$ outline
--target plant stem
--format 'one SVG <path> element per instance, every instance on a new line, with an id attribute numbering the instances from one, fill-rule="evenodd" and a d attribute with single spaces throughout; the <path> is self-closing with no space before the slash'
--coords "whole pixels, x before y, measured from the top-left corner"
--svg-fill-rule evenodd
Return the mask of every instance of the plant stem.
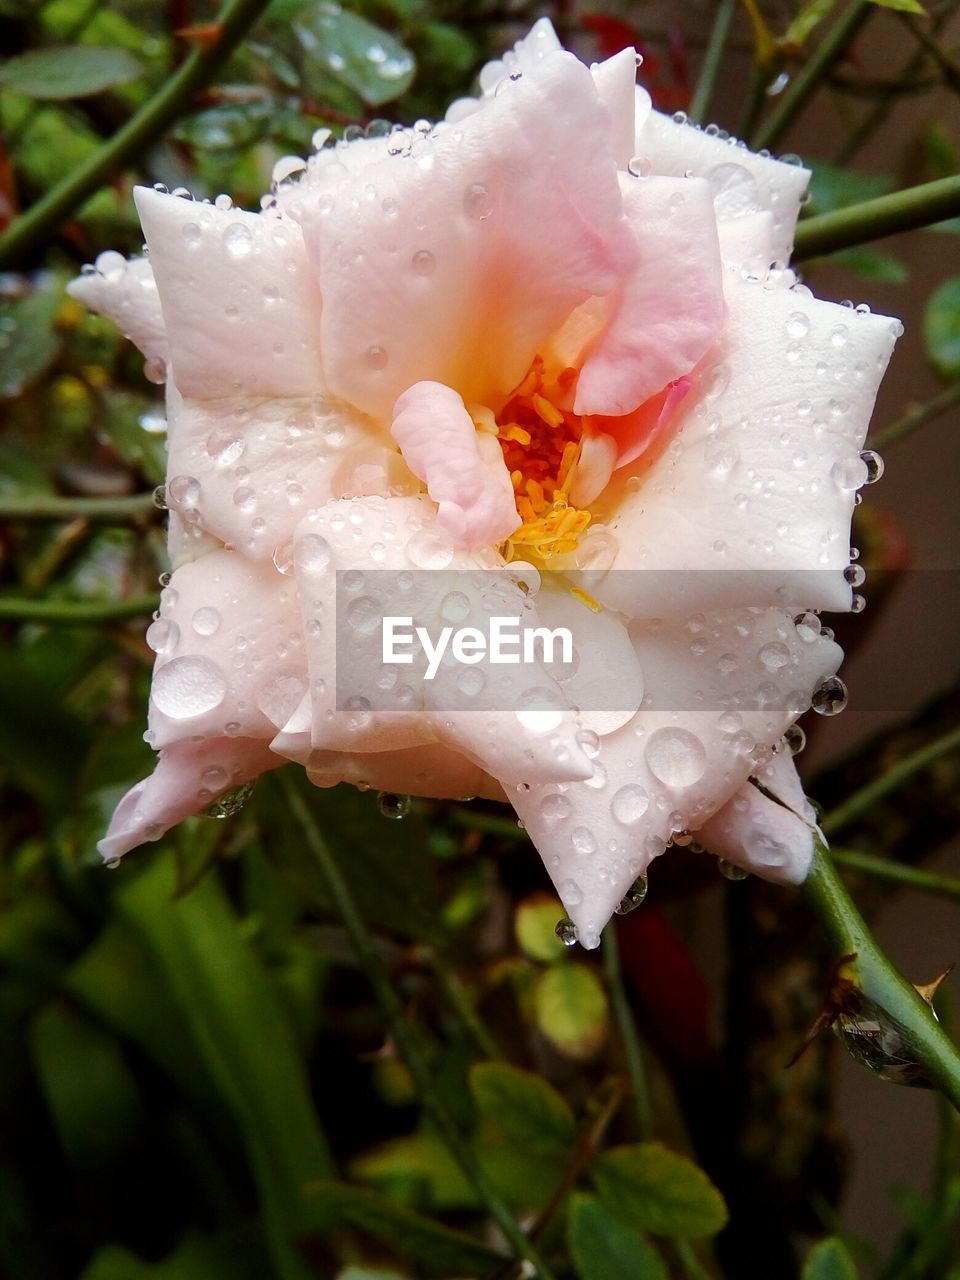
<path id="1" fill-rule="evenodd" d="M 30 495 L 0 495 L 0 519 L 14 519 L 22 521 L 69 521 L 77 518 L 104 523 L 120 523 L 150 516 L 158 513 L 151 494 L 110 498 L 98 497 L 64 497 L 46 494 Z"/>
<path id="2" fill-rule="evenodd" d="M 0 595 L 0 620 L 83 626 L 129 619 L 148 615 L 157 609 L 159 601 L 156 596 L 131 597 L 118 600 L 35 600 Z"/>
<path id="3" fill-rule="evenodd" d="M 501 1059 L 502 1055 L 487 1028 L 477 1013 L 472 1001 L 461 980 L 447 965 L 445 960 L 432 948 L 424 948 L 419 956 L 433 974 L 445 998 L 473 1039 L 478 1050 L 488 1059 Z"/>
<path id="4" fill-rule="evenodd" d="M 928 402 L 908 411 L 900 419 L 886 427 L 870 441 L 872 448 L 883 449 L 907 436 L 920 427 L 933 420 L 949 409 L 960 403 L 960 379 Z"/>
<path id="5" fill-rule="evenodd" d="M 121 129 L 14 221 L 0 240 L 0 270 L 11 269 L 76 211 L 84 202 L 128 163 L 150 148 L 178 117 L 194 93 L 209 83 L 268 4 L 269 0 L 227 0 L 216 23 L 219 33 L 215 43 L 207 46 L 198 43 L 182 65 Z"/>
<path id="6" fill-rule="evenodd" d="M 314 859 L 349 936 L 354 950 L 388 1025 L 390 1033 L 417 1087 L 422 1103 L 444 1140 L 451 1154 L 520 1259 L 528 1261 L 535 1269 L 538 1280 L 553 1280 L 552 1274 L 533 1243 L 488 1181 L 472 1149 L 459 1130 L 436 1091 L 429 1070 L 406 1020 L 401 1000 L 385 972 L 373 941 L 348 887 L 307 806 L 294 784 L 285 776 L 278 779 L 284 791 L 289 808 L 302 832 L 308 849 Z"/>
<path id="7" fill-rule="evenodd" d="M 938 760 L 960 749 L 960 728 L 955 728 L 901 759 L 885 772 L 857 791 L 823 820 L 821 827 L 825 834 L 834 836 L 873 808 L 876 803 L 894 791 L 913 776 Z"/>
<path id="8" fill-rule="evenodd" d="M 864 23 L 876 7 L 870 0 L 853 0 L 800 70 L 771 113 L 757 130 L 751 141 L 754 149 L 772 149 L 783 135 L 823 81 L 828 71 L 843 54 Z"/>
<path id="9" fill-rule="evenodd" d="M 807 901 L 828 935 L 838 958 L 848 955 L 855 955 L 857 979 L 864 996 L 881 1008 L 895 1026 L 909 1051 L 924 1068 L 929 1078 L 960 1111 L 960 1054 L 925 1002 L 912 986 L 902 978 L 878 946 L 849 895 L 823 843 L 817 840 L 812 865 L 802 889 Z"/>
<path id="10" fill-rule="evenodd" d="M 936 895 L 960 901 L 960 878 L 941 875 L 889 859 L 875 856 L 851 849 L 832 849 L 833 860 L 839 867 L 861 872 L 874 878 L 899 884 Z"/>
<path id="11" fill-rule="evenodd" d="M 960 215 L 960 176 L 951 176 L 803 220 L 798 224 L 793 259 L 797 261 L 831 253 L 837 250 L 933 224 Z"/>
<path id="12" fill-rule="evenodd" d="M 719 69 L 727 42 L 738 0 L 720 0 L 709 38 L 694 95 L 690 106 L 689 117 L 696 122 L 702 122 L 710 103 Z"/>
<path id="13" fill-rule="evenodd" d="M 645 1140 L 653 1136 L 653 1117 L 647 1077 L 633 1015 L 628 1002 L 623 982 L 615 920 L 611 921 L 603 933 L 604 966 L 611 1000 L 626 1060 L 640 1137 Z"/>

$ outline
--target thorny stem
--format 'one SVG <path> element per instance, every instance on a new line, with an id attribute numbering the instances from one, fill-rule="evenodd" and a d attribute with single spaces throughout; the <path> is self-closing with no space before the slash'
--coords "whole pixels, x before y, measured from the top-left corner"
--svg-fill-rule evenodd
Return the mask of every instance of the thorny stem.
<path id="1" fill-rule="evenodd" d="M 819 44 L 785 91 L 772 112 L 760 126 L 751 140 L 754 150 L 773 148 L 783 135 L 820 85 L 828 71 L 843 54 L 863 24 L 876 7 L 870 0 L 854 0 Z"/>
<path id="2" fill-rule="evenodd" d="M 804 260 L 877 239 L 923 227 L 960 215 L 960 176 L 951 176 L 803 220 L 798 224 L 793 257 L 795 261 Z"/>
<path id="3" fill-rule="evenodd" d="M 941 875 L 886 858 L 877 857 L 858 850 L 833 848 L 831 852 L 835 863 L 840 867 L 863 873 L 876 879 L 883 880 L 940 896 L 960 901 L 960 878 Z"/>
<path id="4" fill-rule="evenodd" d="M 603 935 L 604 966 L 613 1009 L 623 1047 L 640 1136 L 645 1140 L 653 1136 L 653 1116 L 646 1071 L 634 1020 L 626 995 L 621 969 L 618 938 L 614 921 L 609 923 Z"/>
<path id="5" fill-rule="evenodd" d="M 0 240 L 0 270 L 12 268 L 76 211 L 84 202 L 128 163 L 148 149 L 174 123 L 193 94 L 210 82 L 266 7 L 270 0 L 227 0 L 217 22 L 219 33 L 217 40 L 209 46 L 197 44 L 181 66 L 121 129 L 14 221 Z"/>
<path id="6" fill-rule="evenodd" d="M 370 984 L 395 1044 L 413 1079 L 424 1107 L 442 1136 L 451 1154 L 501 1230 L 518 1258 L 524 1259 L 534 1267 L 538 1280 L 553 1280 L 553 1276 L 532 1240 L 526 1235 L 513 1215 L 490 1184 L 470 1146 L 461 1133 L 435 1089 L 429 1071 L 408 1025 L 400 999 L 385 972 L 372 939 L 347 885 L 306 804 L 290 779 L 280 778 L 289 806 L 349 936 L 358 961 Z"/>
<path id="7" fill-rule="evenodd" d="M 702 122 L 709 107 L 717 76 L 725 50 L 738 0 L 720 0 L 713 26 L 711 30 L 696 88 L 689 110 L 689 117 L 696 122 Z"/>
<path id="8" fill-rule="evenodd" d="M 154 596 L 131 597 L 118 600 L 61 600 L 55 599 L 35 600 L 0 595 L 0 620 L 83 626 L 123 620 L 150 615 L 158 606 L 159 600 Z"/>
<path id="9" fill-rule="evenodd" d="M 119 497 L 63 497 L 55 495 L 35 494 L 31 495 L 0 495 L 0 519 L 14 519 L 24 521 L 66 521 L 81 519 L 104 523 L 121 523 L 158 514 L 151 494 Z"/>
<path id="10" fill-rule="evenodd" d="M 960 1111 L 960 1054 L 917 991 L 901 977 L 877 944 L 848 893 L 824 844 L 817 839 L 811 869 L 803 886 L 803 892 L 811 908 L 829 937 L 837 958 L 855 955 L 857 980 L 862 993 L 883 1011 L 896 1027 L 909 1051 L 948 1100 Z"/>
<path id="11" fill-rule="evenodd" d="M 886 771 L 849 797 L 823 820 L 821 827 L 826 835 L 835 836 L 858 818 L 871 810 L 876 803 L 897 789 L 914 775 L 943 757 L 960 749 L 960 728 L 955 728 L 901 759 Z"/>
<path id="12" fill-rule="evenodd" d="M 907 436 L 917 429 L 936 418 L 960 402 L 960 379 L 928 402 L 910 410 L 899 419 L 885 428 L 871 439 L 871 447 L 882 450 Z"/>

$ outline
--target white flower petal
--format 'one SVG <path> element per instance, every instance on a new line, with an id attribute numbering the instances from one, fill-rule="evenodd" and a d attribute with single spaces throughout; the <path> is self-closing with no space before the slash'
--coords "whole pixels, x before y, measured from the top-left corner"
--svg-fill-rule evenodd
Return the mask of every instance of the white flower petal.
<path id="1" fill-rule="evenodd" d="M 141 350 L 147 360 L 155 364 L 158 374 L 168 361 L 168 345 L 158 292 L 149 260 L 139 256 L 126 261 L 118 253 L 108 252 L 99 256 L 95 269 L 76 278 L 67 285 L 67 292 L 90 309 L 106 316 Z"/>

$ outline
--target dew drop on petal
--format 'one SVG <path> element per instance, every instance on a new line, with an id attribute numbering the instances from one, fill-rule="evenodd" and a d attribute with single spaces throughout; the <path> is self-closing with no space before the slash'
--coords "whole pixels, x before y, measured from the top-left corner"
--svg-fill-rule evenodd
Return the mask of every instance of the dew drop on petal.
<path id="1" fill-rule="evenodd" d="M 253 248 L 253 238 L 249 229 L 244 223 L 234 222 L 225 228 L 222 235 L 222 240 L 224 247 L 230 256 L 237 259 L 243 258 L 249 255 Z"/>
<path id="2" fill-rule="evenodd" d="M 639 821 L 647 811 L 649 806 L 649 795 L 645 788 L 636 784 L 628 784 L 617 791 L 611 802 L 611 813 L 615 820 L 624 825 L 632 825 Z"/>
<path id="3" fill-rule="evenodd" d="M 185 719 L 215 710 L 224 700 L 227 690 L 227 684 L 221 669 L 209 659 L 195 656 L 187 656 L 173 659 L 158 670 L 154 677 L 151 696 L 153 702 L 159 711 L 173 719 Z"/>
<path id="4" fill-rule="evenodd" d="M 623 915 L 630 913 L 642 904 L 647 894 L 648 884 L 645 876 L 639 876 L 615 909 L 616 914 Z"/>
<path id="5" fill-rule="evenodd" d="M 811 701 L 812 709 L 822 716 L 833 716 L 843 711 L 847 704 L 848 696 L 846 687 L 841 679 L 835 676 L 830 676 L 821 681 L 814 690 Z"/>
<path id="6" fill-rule="evenodd" d="M 556 935 L 567 948 L 575 946 L 578 940 L 578 936 L 576 926 L 567 918 L 562 918 L 555 927 L 555 931 Z"/>
<path id="7" fill-rule="evenodd" d="M 198 635 L 206 637 L 215 634 L 221 625 L 221 614 L 214 608 L 205 606 L 196 610 L 192 616 L 191 623 L 193 629 Z"/>
<path id="8" fill-rule="evenodd" d="M 731 881 L 740 881 L 748 878 L 749 873 L 741 867 L 720 857 L 718 860 L 718 868 L 722 876 Z"/>
<path id="9" fill-rule="evenodd" d="M 677 728 L 660 728 L 652 734 L 645 748 L 645 758 L 650 771 L 661 782 L 670 787 L 690 787 L 703 777 L 706 767 L 706 753 L 702 741 L 688 730 Z"/>
<path id="10" fill-rule="evenodd" d="M 561 793 L 553 793 L 546 796 L 541 802 L 540 813 L 544 820 L 552 823 L 560 821 L 570 816 L 572 812 L 572 805 L 567 796 Z"/>
<path id="11" fill-rule="evenodd" d="M 378 809 L 383 817 L 393 820 L 399 820 L 403 818 L 410 812 L 412 802 L 410 796 L 387 792 L 379 792 L 377 799 Z"/>

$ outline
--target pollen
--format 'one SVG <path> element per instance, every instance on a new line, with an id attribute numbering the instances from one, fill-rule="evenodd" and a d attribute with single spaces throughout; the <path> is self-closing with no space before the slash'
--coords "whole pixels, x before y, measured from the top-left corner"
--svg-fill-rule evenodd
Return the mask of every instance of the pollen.
<path id="1" fill-rule="evenodd" d="M 577 374 L 575 368 L 563 369 L 557 377 L 548 379 L 542 358 L 538 355 L 496 418 L 499 440 L 516 496 L 517 511 L 524 523 L 500 549 L 508 560 L 533 557 L 540 560 L 573 551 L 591 519 L 590 512 L 570 506 L 568 496 L 579 452 L 583 427 L 581 417 L 563 406 L 569 403 Z"/>

